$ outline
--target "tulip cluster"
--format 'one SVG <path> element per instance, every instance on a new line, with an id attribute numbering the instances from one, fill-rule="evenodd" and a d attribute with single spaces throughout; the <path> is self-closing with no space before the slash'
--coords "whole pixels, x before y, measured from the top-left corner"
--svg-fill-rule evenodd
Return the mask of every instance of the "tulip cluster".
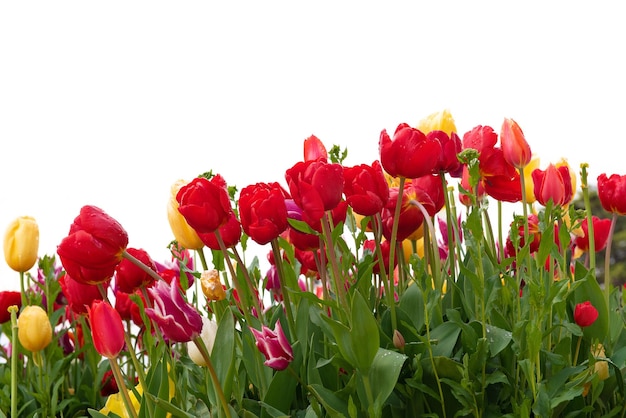
<path id="1" fill-rule="evenodd" d="M 626 358 L 621 346 L 626 339 L 625 293 L 610 281 L 610 253 L 606 257 L 604 289 L 596 278 L 595 253 L 609 250 L 617 217 L 626 214 L 626 175 L 598 175 L 598 199 L 611 219 L 590 212 L 586 166 L 580 167 L 584 209 L 575 208 L 577 177 L 565 159 L 541 167 L 517 121 L 505 117 L 499 130 L 480 124 L 460 135 L 449 111 L 428 115 L 414 126 L 400 122 L 392 133 L 383 128 L 378 136 L 378 153 L 371 163 L 346 164 L 347 153 L 334 146 L 330 151 L 315 134 L 303 140 L 303 159 L 287 166 L 281 180 L 251 183 L 239 189 L 211 171 L 171 185 L 166 211 L 172 234 L 171 259 L 157 261 L 143 248 L 131 246 L 127 230 L 103 209 L 89 204 L 82 207 L 57 247 L 56 257 L 38 258 L 38 226 L 32 217 L 20 217 L 8 227 L 4 242 L 5 262 L 22 277 L 23 291 L 0 291 L 0 320 L 4 331 L 12 330 L 11 347 L 0 351 L 11 364 L 11 408 L 28 416 L 261 416 L 539 416 L 572 415 L 595 408 L 607 415 L 623 412 Z M 491 199 L 521 208 L 510 222 L 491 225 L 487 208 Z M 249 257 L 248 239 L 262 252 Z M 37 263 L 37 280 L 28 273 Z M 260 269 L 263 258 L 270 264 L 266 271 Z"/>

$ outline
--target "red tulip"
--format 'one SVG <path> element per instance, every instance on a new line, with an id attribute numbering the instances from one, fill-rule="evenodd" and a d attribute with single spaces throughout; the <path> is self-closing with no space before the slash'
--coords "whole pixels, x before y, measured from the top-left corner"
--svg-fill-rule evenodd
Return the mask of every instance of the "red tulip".
<path id="1" fill-rule="evenodd" d="M 374 161 L 371 166 L 364 164 L 352 167 L 344 167 L 344 176 L 345 180 L 344 193 L 349 206 L 358 214 L 365 216 L 371 216 L 380 212 L 387 202 L 389 198 L 389 186 L 384 176 L 382 167 L 378 161 Z"/>
<path id="2" fill-rule="evenodd" d="M 524 247 L 525 243 L 525 231 L 523 218 L 521 217 L 515 219 L 510 225 L 512 232 L 507 236 L 505 250 L 506 256 L 512 257 L 515 256 L 518 250 Z M 529 251 L 532 254 L 538 251 L 541 240 L 541 233 L 539 229 L 539 220 L 538 216 L 534 214 L 530 214 L 528 217 L 528 225 L 530 242 Z M 515 247 L 511 237 L 516 235 L 518 236 L 517 247 Z"/>
<path id="3" fill-rule="evenodd" d="M 75 280 L 68 274 L 64 274 L 59 279 L 61 290 L 67 301 L 67 304 L 70 310 L 75 314 L 86 314 L 89 306 L 91 306 L 94 301 L 103 300 L 103 296 L 98 286 L 89 284 L 84 284 Z M 109 281 L 101 284 L 104 290 L 108 289 Z"/>
<path id="4" fill-rule="evenodd" d="M 435 171 L 439 173 L 450 173 L 451 177 L 459 178 L 461 175 L 462 165 L 458 158 L 458 154 L 462 151 L 462 144 L 458 135 L 454 131 L 449 135 L 443 131 L 436 130 L 428 133 L 427 136 L 428 139 L 436 139 L 441 144 L 441 151 Z"/>
<path id="5" fill-rule="evenodd" d="M 11 306 L 17 306 L 18 312 L 22 305 L 21 296 L 21 292 L 17 291 L 0 291 L 0 325 L 9 321 L 11 317 L 8 308 Z"/>
<path id="6" fill-rule="evenodd" d="M 326 162 L 328 157 L 327 151 L 321 140 L 314 135 L 312 135 L 308 138 L 304 140 L 304 161 L 308 161 L 321 160 Z"/>
<path id="7" fill-rule="evenodd" d="M 374 258 L 373 271 L 376 275 L 380 273 L 380 264 L 374 240 L 366 240 L 363 245 L 363 249 L 368 251 L 372 253 Z M 382 255 L 384 268 L 386 273 L 389 274 L 390 241 L 384 240 L 380 243 Z M 398 265 L 397 264 L 397 253 L 394 259 L 394 266 Z"/>
<path id="8" fill-rule="evenodd" d="M 445 205 L 445 190 L 440 175 L 427 175 L 416 179 L 411 180 L 411 183 L 414 188 L 422 190 L 430 199 L 433 204 L 433 208 L 428 208 L 432 217 L 441 210 Z"/>
<path id="9" fill-rule="evenodd" d="M 592 216 L 592 224 L 594 235 L 594 248 L 596 252 L 604 249 L 607 245 L 612 222 L 611 219 L 601 219 L 596 216 Z M 583 234 L 582 236 L 577 236 L 574 240 L 574 257 L 580 256 L 581 252 L 589 251 L 589 244 L 588 223 L 586 219 L 582 222 L 581 226 Z"/>
<path id="10" fill-rule="evenodd" d="M 264 325 L 262 327 L 262 332 L 251 327 L 250 329 L 256 339 L 256 345 L 260 352 L 265 356 L 266 360 L 264 364 L 276 370 L 285 370 L 294 358 L 292 348 L 283 331 L 279 320 L 273 330 Z"/>
<path id="11" fill-rule="evenodd" d="M 124 335 L 125 332 L 121 318 L 119 314 L 109 303 L 99 300 L 94 302 L 88 309 L 89 320 L 92 336 L 94 346 L 100 355 L 110 359 L 117 357 L 124 347 L 125 342 Z"/>
<path id="12" fill-rule="evenodd" d="M 239 243 L 241 238 L 241 224 L 232 210 L 226 223 L 218 228 L 219 233 L 226 247 L 229 248 L 233 247 Z M 204 244 L 212 250 L 221 250 L 215 231 L 210 233 L 198 233 L 198 235 Z"/>
<path id="13" fill-rule="evenodd" d="M 154 282 L 154 278 L 134 263 L 127 259 L 123 259 L 116 267 L 115 281 L 117 290 L 128 293 L 132 293 L 139 288 L 150 286 Z M 130 255 L 136 258 L 149 268 L 156 272 L 156 266 L 154 262 L 146 251 L 142 249 L 128 248 L 127 251 Z"/>
<path id="14" fill-rule="evenodd" d="M 503 122 L 500 135 L 501 145 L 505 160 L 511 165 L 519 169 L 523 168 L 530 162 L 532 155 L 530 147 L 519 125 L 512 119 L 505 118 L 504 122 Z"/>
<path id="15" fill-rule="evenodd" d="M 570 203 L 573 198 L 573 191 L 569 169 L 567 165 L 562 165 L 557 167 L 551 163 L 546 170 L 535 169 L 532 173 L 532 177 L 534 186 L 534 194 L 537 201 L 544 206 L 552 199 L 553 204 L 562 206 Z"/>
<path id="16" fill-rule="evenodd" d="M 279 236 L 288 227 L 287 214 L 287 209 L 285 203 L 288 194 L 277 182 L 272 183 L 257 183 L 246 187 L 241 191 L 239 201 L 239 213 L 243 230 L 249 236 L 256 242 L 262 245 L 266 244 Z"/>
<path id="17" fill-rule="evenodd" d="M 151 320 L 155 322 L 163 334 L 165 338 L 172 342 L 189 342 L 200 334 L 203 325 L 202 318 L 196 309 L 185 300 L 177 283 L 170 285 L 163 281 L 158 281 L 154 286 L 148 289 L 148 292 L 153 298 L 154 307 L 145 309 L 145 312 Z M 175 278 L 173 282 L 179 282 Z"/>
<path id="18" fill-rule="evenodd" d="M 595 322 L 599 315 L 597 309 L 588 301 L 583 302 L 585 303 L 580 303 L 575 306 L 574 315 L 574 321 L 581 327 L 586 327 L 591 325 Z"/>
<path id="19" fill-rule="evenodd" d="M 189 183 L 180 188 L 176 196 L 179 205 L 178 210 L 182 214 L 189 225 L 198 233 L 209 233 L 213 232 L 226 223 L 232 210 L 226 182 L 219 174 L 214 176 L 209 180 L 204 177 L 199 177 L 194 179 Z"/>
<path id="20" fill-rule="evenodd" d="M 285 176 L 291 196 L 299 207 L 306 213 L 307 217 L 313 221 L 321 219 L 325 211 L 334 209 L 340 202 L 343 194 L 344 182 L 343 169 L 341 165 L 327 163 L 322 160 L 314 160 L 316 161 L 299 162 L 285 172 Z"/>
<path id="21" fill-rule="evenodd" d="M 386 130 L 381 131 L 379 142 L 379 151 L 381 164 L 386 172 L 393 177 L 417 178 L 429 174 L 433 174 L 437 171 L 438 163 L 442 153 L 441 143 L 434 137 L 428 137 L 423 133 L 417 129 L 411 127 L 405 123 L 401 123 L 397 127 L 392 141 Z"/>
<path id="22" fill-rule="evenodd" d="M 63 239 L 56 249 L 65 270 L 74 280 L 86 284 L 97 284 L 107 281 L 113 276 L 116 266 L 122 259 L 122 255 L 128 244 L 128 235 L 119 223 L 99 208 L 92 206 L 84 206 L 70 228 L 69 235 Z"/>
<path id="23" fill-rule="evenodd" d="M 626 175 L 621 175 L 613 174 L 608 177 L 605 173 L 599 175 L 597 179 L 598 195 L 603 208 L 609 212 L 621 215 L 626 215 Z"/>

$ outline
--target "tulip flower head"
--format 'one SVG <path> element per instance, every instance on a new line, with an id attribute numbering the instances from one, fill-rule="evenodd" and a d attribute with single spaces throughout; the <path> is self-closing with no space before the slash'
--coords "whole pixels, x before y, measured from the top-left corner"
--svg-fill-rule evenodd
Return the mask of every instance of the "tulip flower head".
<path id="1" fill-rule="evenodd" d="M 126 232 L 118 222 L 107 214 L 101 209 L 94 206 L 84 206 L 72 224 L 69 233 L 57 247 L 57 253 L 65 270 L 73 279 L 85 284 L 98 284 L 109 280 L 113 275 L 117 264 L 122 260 L 123 254 L 128 244 L 128 236 Z"/>
<path id="2" fill-rule="evenodd" d="M 344 176 L 345 180 L 344 191 L 348 203 L 357 214 L 365 216 L 371 216 L 379 213 L 386 204 L 389 198 L 389 186 L 383 172 L 382 167 L 378 161 L 374 161 L 371 166 L 364 164 L 352 167 L 344 167 Z"/>
<path id="3" fill-rule="evenodd" d="M 621 175 L 613 174 L 607 177 L 604 173 L 599 175 L 597 179 L 598 195 L 602 206 L 606 211 L 620 215 L 626 215 L 626 175 Z"/>
<path id="4" fill-rule="evenodd" d="M 195 308 L 184 299 L 178 284 L 178 279 L 174 278 L 172 285 L 170 285 L 164 281 L 158 281 L 155 285 L 148 289 L 149 294 L 153 297 L 154 307 L 145 309 L 145 312 L 148 316 L 160 329 L 163 334 L 169 341 L 176 342 L 188 342 L 200 334 L 203 325 L 201 316 Z"/>
<path id="5" fill-rule="evenodd" d="M 196 250 L 201 249 L 204 245 L 196 232 L 187 222 L 179 210 L 179 204 L 176 197 L 181 187 L 189 183 L 183 180 L 179 180 L 171 186 L 170 197 L 167 204 L 167 215 L 169 224 L 175 239 L 184 248 L 191 250 Z"/>
<path id="6" fill-rule="evenodd" d="M 511 165 L 519 169 L 523 168 L 530 162 L 532 155 L 529 144 L 526 140 L 521 128 L 513 119 L 505 118 L 504 122 L 503 122 L 500 135 L 501 145 L 505 160 Z"/>
<path id="7" fill-rule="evenodd" d="M 239 201 L 239 213 L 242 227 L 244 231 L 252 239 L 260 245 L 264 245 L 277 238 L 280 234 L 286 230 L 288 225 L 287 216 L 287 210 L 284 199 L 288 198 L 288 193 L 276 182 L 271 183 L 258 183 L 244 187 L 241 191 Z"/>
<path id="8" fill-rule="evenodd" d="M 416 128 L 425 134 L 427 134 L 433 131 L 441 131 L 449 135 L 457 132 L 457 130 L 454 119 L 449 109 L 444 109 L 443 111 L 435 112 L 427 116 L 419 121 Z"/>
<path id="9" fill-rule="evenodd" d="M 203 326 L 200 335 L 200 337 L 205 345 L 210 356 L 213 349 L 215 342 L 218 326 L 217 322 L 206 317 L 202 317 Z M 206 360 L 195 343 L 189 342 L 187 346 L 189 356 L 194 363 L 200 366 L 207 366 L 208 364 Z"/>
<path id="10" fill-rule="evenodd" d="M 129 259 L 124 259 L 115 267 L 115 277 L 116 289 L 128 293 L 132 293 L 136 290 L 141 288 L 150 286 L 154 281 L 153 277 Z M 146 251 L 142 249 L 132 248 L 128 248 L 127 252 L 141 262 L 148 268 L 156 272 L 157 268 L 155 263 Z"/>
<path id="11" fill-rule="evenodd" d="M 293 353 L 292 348 L 283 331 L 279 320 L 273 330 L 264 325 L 261 331 L 251 328 L 251 330 L 256 339 L 256 344 L 261 353 L 265 356 L 266 360 L 264 364 L 275 370 L 285 370 L 293 359 Z"/>
<path id="12" fill-rule="evenodd" d="M 109 359 L 117 357 L 124 347 L 125 342 L 124 327 L 118 311 L 105 301 L 97 300 L 88 309 L 89 322 L 94 346 L 99 354 Z"/>
<path id="13" fill-rule="evenodd" d="M 380 160 L 384 170 L 393 177 L 417 178 L 429 174 L 435 174 L 441 153 L 441 143 L 435 138 L 429 138 L 422 132 L 417 129 L 411 127 L 405 123 L 400 123 L 396 129 L 394 134 L 393 141 L 389 136 L 386 130 L 381 131 L 379 142 L 379 148 Z"/>
<path id="14" fill-rule="evenodd" d="M 203 271 L 200 279 L 202 291 L 207 299 L 213 301 L 218 301 L 226 299 L 226 294 L 223 286 L 220 280 L 218 271 L 214 269 L 212 270 Z"/>
<path id="15" fill-rule="evenodd" d="M 25 307 L 19 315 L 18 320 L 18 338 L 22 346 L 27 350 L 34 353 L 43 350 L 52 341 L 52 327 L 48 316 L 45 310 L 39 306 L 33 305 Z"/>
<path id="16" fill-rule="evenodd" d="M 229 216 L 232 211 L 227 185 L 222 176 L 218 174 L 212 177 L 210 180 L 204 177 L 198 177 L 194 179 L 189 183 L 181 187 L 176 196 L 176 199 L 179 204 L 178 210 L 182 214 L 189 225 L 198 233 L 212 233 L 227 222 Z"/>
<path id="17" fill-rule="evenodd" d="M 564 206 L 570 203 L 573 198 L 572 182 L 569 167 L 570 166 L 564 165 L 555 166 L 554 164 L 550 164 L 545 171 L 537 169 L 532 172 L 532 176 L 534 185 L 534 194 L 537 202 L 545 206 L 551 199 L 554 205 Z"/>
<path id="18" fill-rule="evenodd" d="M 21 307 L 22 303 L 21 292 L 17 291 L 0 291 L 0 324 L 2 324 L 9 321 L 11 317 L 8 308 L 11 306 L 17 306 L 18 312 Z"/>
<path id="19" fill-rule="evenodd" d="M 39 243 L 39 229 L 35 219 L 29 216 L 21 216 L 10 223 L 7 228 L 4 238 L 4 253 L 5 259 L 10 268 L 18 272 L 25 272 L 31 269 L 37 260 Z"/>
<path id="20" fill-rule="evenodd" d="M 574 311 L 574 321 L 581 327 L 587 327 L 593 324 L 597 319 L 599 314 L 596 308 L 592 305 L 590 301 L 585 301 L 585 302 L 577 304 Z"/>

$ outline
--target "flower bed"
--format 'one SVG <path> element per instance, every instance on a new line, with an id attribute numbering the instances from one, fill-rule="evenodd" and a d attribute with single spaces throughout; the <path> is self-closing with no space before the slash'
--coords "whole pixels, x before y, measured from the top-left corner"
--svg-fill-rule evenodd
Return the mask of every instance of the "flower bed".
<path id="1" fill-rule="evenodd" d="M 488 126 L 478 126 L 460 136 L 448 111 L 425 117 L 416 128 L 403 123 L 392 134 L 381 131 L 378 161 L 354 166 L 343 165 L 346 153 L 336 145 L 329 150 L 314 135 L 304 141 L 304 158 L 285 171 L 285 183 L 253 183 L 239 190 L 211 172 L 173 184 L 167 217 L 172 230 L 171 260 L 153 260 L 144 249 L 129 247 L 126 229 L 101 208 L 84 205 L 53 255 L 38 256 L 38 224 L 30 217 L 18 218 L 6 231 L 4 246 L 6 263 L 20 275 L 23 290 L 0 292 L 0 318 L 5 339 L 0 366 L 0 416 L 127 417 L 251 417 L 580 416 L 625 416 L 624 376 L 626 366 L 624 292 L 610 283 L 610 267 L 602 284 L 596 280 L 595 252 L 610 246 L 616 218 L 626 213 L 626 176 L 598 175 L 598 194 L 603 207 L 614 217 L 602 220 L 590 212 L 586 164 L 581 166 L 580 179 L 564 160 L 540 169 L 517 122 L 505 118 L 499 134 Z M 520 202 L 521 214 L 492 223 L 488 205 L 495 205 L 501 215 L 501 202 Z M 250 251 L 250 239 L 263 248 L 270 264 L 267 270 Z M 578 183 L 587 209 L 577 211 L 572 204 Z M 28 272 L 37 263 L 37 275 Z"/>

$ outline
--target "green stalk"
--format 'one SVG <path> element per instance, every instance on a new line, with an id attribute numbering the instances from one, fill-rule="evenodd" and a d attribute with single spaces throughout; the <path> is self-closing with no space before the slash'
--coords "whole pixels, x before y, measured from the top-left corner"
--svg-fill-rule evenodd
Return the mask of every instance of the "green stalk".
<path id="1" fill-rule="evenodd" d="M 293 339 L 296 335 L 296 330 L 294 317 L 292 311 L 290 296 L 287 289 L 285 285 L 285 279 L 282 260 L 278 243 L 277 239 L 271 240 L 271 245 L 273 253 L 279 279 L 280 288 L 282 295 L 288 322 L 289 330 Z"/>
<path id="2" fill-rule="evenodd" d="M 17 390 L 17 382 L 18 380 L 17 371 L 19 352 L 18 334 L 17 315 L 18 309 L 16 305 L 13 305 L 8 308 L 11 318 L 11 341 L 12 345 L 11 360 L 11 417 L 18 417 L 17 408 L 17 403 L 18 399 Z"/>
<path id="3" fill-rule="evenodd" d="M 339 311 L 343 321 L 347 321 L 347 312 L 349 312 L 349 306 L 346 295 L 344 276 L 341 274 L 335 253 L 334 243 L 332 237 L 332 230 L 329 218 L 329 212 L 326 212 L 322 217 L 321 222 L 323 234 L 323 238 L 325 245 L 327 259 L 330 261 L 333 274 L 333 282 L 339 303 L 343 307 Z"/>
<path id="4" fill-rule="evenodd" d="M 128 413 L 132 418 L 137 418 L 137 413 L 134 408 L 130 399 L 129 392 L 126 387 L 124 379 L 118 364 L 117 363 L 117 357 L 113 357 L 108 359 L 115 379 L 119 388 L 120 388 L 119 392 L 121 393 L 123 402 Z"/>
<path id="5" fill-rule="evenodd" d="M 226 399 L 220 383 L 216 372 L 211 360 L 210 355 L 206 346 L 204 342 L 200 336 L 197 336 L 192 340 L 196 346 L 197 346 L 203 357 L 207 365 L 208 370 L 213 383 L 213 385 L 222 408 L 227 418 L 231 418 L 230 410 L 229 405 Z"/>

